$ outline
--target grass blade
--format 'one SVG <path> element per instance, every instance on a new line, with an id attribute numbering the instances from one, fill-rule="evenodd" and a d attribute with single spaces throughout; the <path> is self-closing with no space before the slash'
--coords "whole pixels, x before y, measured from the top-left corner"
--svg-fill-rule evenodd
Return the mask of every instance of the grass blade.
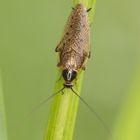
<path id="1" fill-rule="evenodd" d="M 7 131 L 6 120 L 5 111 L 4 98 L 3 95 L 4 97 L 2 87 L 2 83 L 1 70 L 0 73 L 0 140 L 8 140 Z"/>
<path id="2" fill-rule="evenodd" d="M 45 140 L 71 140 L 73 139 L 73 135 L 75 124 L 76 116 L 78 108 L 78 104 L 79 100 L 77 96 L 69 89 L 65 89 L 64 92 L 65 94 L 62 95 L 61 93 L 56 96 L 53 101 L 50 114 L 49 116 L 49 120 L 47 129 L 45 137 Z M 89 12 L 89 22 L 91 23 L 93 18 L 95 2 L 95 0 L 74 0 L 73 2 L 74 6 L 79 3 L 83 3 L 87 8 L 92 8 L 91 12 Z M 81 86 L 84 73 L 82 70 L 78 75 L 76 83 L 76 87 L 74 87 L 74 91 L 79 95 L 80 95 Z M 55 92 L 60 91 L 58 90 L 62 89 L 63 85 L 64 82 L 62 78 L 56 84 L 55 88 Z M 61 74 L 61 72 L 59 72 L 59 77 Z M 56 78 L 59 79 L 59 78 L 60 77 Z"/>

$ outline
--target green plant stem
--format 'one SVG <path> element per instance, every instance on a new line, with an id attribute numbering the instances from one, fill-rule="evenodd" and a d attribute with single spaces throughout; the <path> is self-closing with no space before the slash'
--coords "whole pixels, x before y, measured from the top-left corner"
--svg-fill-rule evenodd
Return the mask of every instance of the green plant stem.
<path id="1" fill-rule="evenodd" d="M 1 72 L 0 70 L 0 140 L 8 140 L 7 131 L 6 121 L 5 110 L 4 100 L 2 87 Z"/>
<path id="2" fill-rule="evenodd" d="M 48 140 L 72 140 L 73 132 L 75 123 L 76 115 L 78 107 L 78 99 L 74 93 L 69 89 L 66 89 L 65 88 L 63 96 L 62 94 L 58 94 L 55 98 L 53 102 L 51 110 L 50 117 L 48 124 L 47 134 L 45 139 Z M 83 71 L 79 76 L 79 78 L 77 82 L 78 86 L 75 88 L 74 89 L 78 94 L 80 93 L 81 85 L 83 75 Z M 56 91 L 58 91 L 58 89 L 61 89 L 63 84 L 63 82 L 62 80 L 56 84 Z"/>
<path id="3" fill-rule="evenodd" d="M 79 98 L 69 89 L 64 89 L 64 94 L 57 94 L 54 98 L 52 105 L 50 114 L 49 119 L 48 125 L 45 137 L 45 140 L 72 140 L 73 136 L 74 129 L 76 117 L 78 106 Z M 77 78 L 75 82 L 74 90 L 79 96 L 80 94 L 81 86 L 84 73 L 84 71 L 80 71 Z M 95 2 L 96 1 L 90 0 L 75 0 L 73 1 L 74 5 L 81 3 L 85 4 L 86 7 L 89 8 L 94 7 L 94 6 Z M 55 91 L 56 92 L 63 88 L 63 85 L 64 81 L 62 77 L 60 80 L 56 82 L 56 86 Z M 90 12 L 89 17 L 89 21 L 91 24 L 92 20 L 91 17 L 93 17 L 94 9 L 94 8 L 93 8 L 92 12 Z M 59 73 L 59 77 L 61 74 L 61 70 Z M 59 79 L 59 78 L 60 77 L 56 78 Z"/>

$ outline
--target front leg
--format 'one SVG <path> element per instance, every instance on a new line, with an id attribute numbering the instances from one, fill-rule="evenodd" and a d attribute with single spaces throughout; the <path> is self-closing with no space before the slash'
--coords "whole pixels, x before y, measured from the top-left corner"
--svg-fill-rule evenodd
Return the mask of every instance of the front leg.
<path id="1" fill-rule="evenodd" d="M 62 45 L 62 41 L 60 41 L 60 42 L 55 49 L 55 52 L 60 52 L 61 51 L 63 46 Z"/>
<path id="2" fill-rule="evenodd" d="M 87 53 L 86 51 L 83 56 L 84 57 L 84 61 L 81 68 L 83 69 L 81 70 L 86 70 L 86 64 L 89 57 L 90 59 L 90 52 Z"/>

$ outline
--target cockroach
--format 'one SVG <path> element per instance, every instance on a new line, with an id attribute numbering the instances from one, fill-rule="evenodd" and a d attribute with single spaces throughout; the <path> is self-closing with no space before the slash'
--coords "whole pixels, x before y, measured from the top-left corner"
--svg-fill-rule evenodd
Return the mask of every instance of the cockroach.
<path id="1" fill-rule="evenodd" d="M 92 8 L 88 9 L 82 4 L 78 4 L 72 11 L 67 22 L 64 32 L 64 34 L 60 42 L 56 48 L 55 51 L 59 53 L 59 62 L 57 65 L 62 71 L 62 75 L 65 82 L 64 82 L 63 86 L 66 88 L 71 88 L 72 90 L 73 84 L 73 80 L 75 80 L 77 76 L 78 71 L 82 69 L 83 70 L 85 70 L 85 67 L 87 60 L 90 56 L 89 46 L 90 46 L 89 40 L 90 38 L 90 31 L 87 11 L 88 13 L 91 9 Z"/>
<path id="2" fill-rule="evenodd" d="M 68 19 L 64 32 L 64 34 L 60 42 L 56 48 L 55 50 L 59 55 L 59 61 L 57 65 L 61 70 L 62 72 L 61 76 L 64 78 L 63 88 L 58 91 L 50 96 L 39 104 L 39 105 L 34 108 L 30 113 L 34 111 L 35 109 L 40 107 L 43 104 L 53 97 L 61 92 L 64 94 L 63 90 L 66 88 L 71 89 L 76 96 L 83 102 L 92 113 L 96 116 L 107 131 L 111 134 L 111 133 L 108 127 L 104 121 L 89 104 L 80 96 L 73 90 L 73 85 L 74 87 L 73 81 L 76 80 L 78 72 L 81 70 L 85 70 L 87 61 L 90 57 L 90 28 L 88 20 L 88 13 L 91 9 L 92 8 L 87 9 L 83 4 L 78 4 L 72 11 Z"/>

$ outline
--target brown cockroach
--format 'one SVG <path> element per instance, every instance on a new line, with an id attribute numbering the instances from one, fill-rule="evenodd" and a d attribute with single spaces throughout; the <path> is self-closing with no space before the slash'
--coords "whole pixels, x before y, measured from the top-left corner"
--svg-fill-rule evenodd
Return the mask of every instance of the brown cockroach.
<path id="1" fill-rule="evenodd" d="M 85 65 L 87 61 L 87 60 L 90 56 L 89 45 L 90 47 L 90 29 L 88 19 L 88 14 L 87 14 L 91 9 L 92 8 L 88 9 L 82 4 L 78 4 L 72 11 L 67 22 L 64 32 L 64 34 L 60 42 L 56 48 L 55 51 L 59 53 L 59 57 L 60 61 L 57 66 L 61 68 L 62 70 L 62 75 L 65 81 L 64 86 L 64 87 L 68 88 L 72 88 L 73 84 L 72 81 L 76 78 L 78 71 L 82 69 L 85 70 Z"/>

